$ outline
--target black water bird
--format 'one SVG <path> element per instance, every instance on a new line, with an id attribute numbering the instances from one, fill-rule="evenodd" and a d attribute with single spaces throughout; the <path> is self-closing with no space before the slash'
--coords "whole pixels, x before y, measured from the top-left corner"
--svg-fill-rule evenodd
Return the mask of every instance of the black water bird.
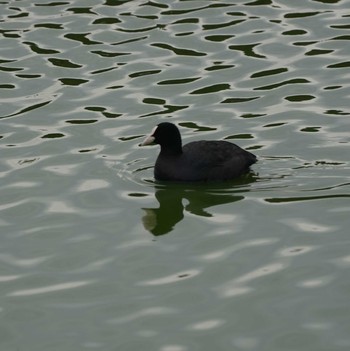
<path id="1" fill-rule="evenodd" d="M 178 129 L 174 124 L 167 122 L 162 122 L 155 127 L 150 134 L 141 145 L 159 144 L 161 149 L 155 164 L 154 173 L 155 180 L 166 181 L 178 181 L 187 182 L 210 181 L 224 181 L 233 179 L 238 177 L 249 171 L 249 167 L 257 161 L 257 157 L 253 154 L 228 141 L 211 141 L 203 140 L 191 142 L 183 146 L 180 133 Z"/>

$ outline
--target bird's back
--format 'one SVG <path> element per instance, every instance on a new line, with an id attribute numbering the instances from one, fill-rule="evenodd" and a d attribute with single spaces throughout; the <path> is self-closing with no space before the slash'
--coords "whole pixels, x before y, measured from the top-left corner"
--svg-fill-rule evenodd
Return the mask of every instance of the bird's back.
<path id="1" fill-rule="evenodd" d="M 246 172 L 250 166 L 257 161 L 256 156 L 234 144 L 226 141 L 208 141 L 203 140 L 187 143 L 183 148 L 183 153 L 172 159 L 163 159 L 161 155 L 158 158 L 155 169 L 155 175 L 157 179 L 164 180 L 191 181 L 216 181 L 229 180 L 239 176 Z"/>

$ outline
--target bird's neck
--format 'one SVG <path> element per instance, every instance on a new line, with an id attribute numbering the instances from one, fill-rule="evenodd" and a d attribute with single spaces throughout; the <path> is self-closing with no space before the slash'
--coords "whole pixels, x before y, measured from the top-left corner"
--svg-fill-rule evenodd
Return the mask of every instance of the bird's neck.
<path id="1" fill-rule="evenodd" d="M 177 144 L 179 145 L 161 145 L 161 149 L 160 154 L 163 156 L 178 156 L 182 154 L 183 153 L 181 144 Z"/>

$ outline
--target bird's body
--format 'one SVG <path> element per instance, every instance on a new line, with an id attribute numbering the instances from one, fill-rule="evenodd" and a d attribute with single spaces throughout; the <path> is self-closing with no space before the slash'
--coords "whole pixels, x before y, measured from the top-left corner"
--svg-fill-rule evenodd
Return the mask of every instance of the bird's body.
<path id="1" fill-rule="evenodd" d="M 177 128 L 174 124 L 167 122 L 162 122 L 152 132 L 151 136 L 144 141 L 143 146 L 152 143 L 160 144 L 161 149 L 156 162 L 154 170 L 154 175 L 156 180 L 167 181 L 195 182 L 202 181 L 224 181 L 236 178 L 247 172 L 250 166 L 257 161 L 256 156 L 234 144 L 226 141 L 211 141 L 203 140 L 191 142 L 182 147 L 180 134 Z"/>

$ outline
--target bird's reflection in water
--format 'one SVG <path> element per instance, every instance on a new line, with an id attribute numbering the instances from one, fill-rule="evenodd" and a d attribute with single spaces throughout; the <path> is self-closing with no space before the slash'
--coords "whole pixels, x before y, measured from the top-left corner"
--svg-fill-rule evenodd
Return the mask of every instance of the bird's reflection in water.
<path id="1" fill-rule="evenodd" d="M 184 210 L 198 216 L 211 217 L 213 216 L 207 209 L 214 206 L 223 204 L 232 203 L 244 199 L 244 194 L 250 189 L 242 185 L 247 185 L 255 181 L 256 177 L 252 173 L 247 175 L 238 181 L 230 183 L 212 185 L 198 184 L 191 185 L 187 184 L 160 184 L 156 185 L 155 197 L 159 203 L 159 208 L 143 208 L 145 213 L 142 219 L 143 224 L 146 230 L 157 236 L 166 234 L 173 230 L 176 224 L 184 218 Z M 186 206 L 182 202 L 187 202 Z"/>

